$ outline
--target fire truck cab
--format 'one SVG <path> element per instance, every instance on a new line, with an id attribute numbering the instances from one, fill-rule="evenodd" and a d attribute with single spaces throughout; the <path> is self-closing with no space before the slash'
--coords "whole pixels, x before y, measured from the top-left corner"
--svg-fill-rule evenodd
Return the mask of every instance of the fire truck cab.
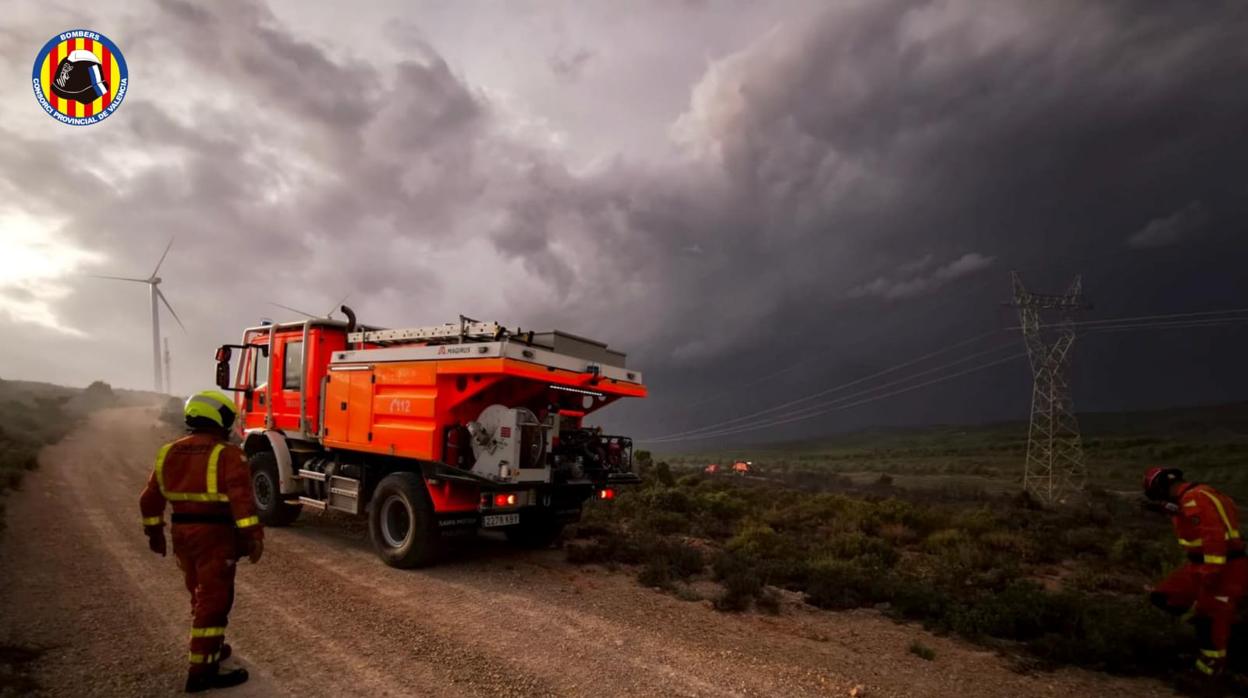
<path id="1" fill-rule="evenodd" d="M 640 482 L 632 470 L 632 440 L 583 424 L 590 414 L 623 397 L 645 397 L 641 373 L 626 367 L 625 355 L 595 341 L 561 332 L 522 332 L 461 317 L 459 323 L 394 330 L 357 326 L 351 309 L 344 307 L 345 321 L 323 318 L 246 328 L 240 344 L 224 345 L 217 350 L 217 385 L 235 392 L 240 415 L 236 425 L 251 467 L 256 509 L 266 526 L 290 525 L 305 507 L 368 517 L 373 545 L 385 563 L 402 568 L 435 562 L 449 534 L 497 527 L 518 543 L 540 546 L 553 543 L 566 523 L 578 520 L 584 503 L 591 497 L 613 499 L 618 486 Z"/>

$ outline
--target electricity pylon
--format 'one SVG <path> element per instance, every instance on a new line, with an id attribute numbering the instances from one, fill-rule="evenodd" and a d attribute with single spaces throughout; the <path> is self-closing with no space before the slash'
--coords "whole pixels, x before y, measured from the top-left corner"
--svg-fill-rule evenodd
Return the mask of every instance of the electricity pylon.
<path id="1" fill-rule="evenodd" d="M 1083 300 L 1081 277 L 1077 276 L 1062 295 L 1035 294 L 1027 291 L 1018 272 L 1012 272 L 1014 300 L 1011 305 L 1017 309 L 1034 379 L 1028 444 L 1023 487 L 1041 502 L 1050 505 L 1063 501 L 1070 492 L 1082 488 L 1086 481 L 1086 468 L 1079 425 L 1074 411 L 1068 374 L 1075 335 L 1075 314 L 1087 307 Z M 1054 321 L 1046 325 L 1045 317 Z"/>

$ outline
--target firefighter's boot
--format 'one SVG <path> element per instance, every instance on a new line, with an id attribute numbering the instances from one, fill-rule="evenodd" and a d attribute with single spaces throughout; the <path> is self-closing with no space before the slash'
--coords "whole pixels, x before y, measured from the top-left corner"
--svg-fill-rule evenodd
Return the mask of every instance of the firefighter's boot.
<path id="1" fill-rule="evenodd" d="M 195 693 L 222 688 L 227 688 L 239 685 L 247 681 L 249 677 L 248 672 L 242 668 L 220 672 L 217 665 L 213 665 L 211 671 L 192 673 L 188 673 L 185 689 L 186 693 Z"/>

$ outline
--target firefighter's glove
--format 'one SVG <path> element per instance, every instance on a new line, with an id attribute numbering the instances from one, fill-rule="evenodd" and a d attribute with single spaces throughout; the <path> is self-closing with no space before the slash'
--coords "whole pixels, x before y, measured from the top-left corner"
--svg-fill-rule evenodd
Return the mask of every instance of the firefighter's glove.
<path id="1" fill-rule="evenodd" d="M 248 554 L 248 558 L 251 563 L 254 564 L 259 562 L 263 554 L 264 547 L 263 540 L 258 539 L 253 541 L 251 548 Z"/>
<path id="2" fill-rule="evenodd" d="M 1141 509 L 1145 511 L 1173 516 L 1179 512 L 1179 508 L 1177 504 L 1170 502 L 1165 502 L 1142 499 L 1140 502 Z"/>
<path id="3" fill-rule="evenodd" d="M 148 538 L 149 549 L 154 553 L 161 555 L 163 557 L 167 555 L 167 545 L 163 527 L 152 527 L 146 530 Z"/>

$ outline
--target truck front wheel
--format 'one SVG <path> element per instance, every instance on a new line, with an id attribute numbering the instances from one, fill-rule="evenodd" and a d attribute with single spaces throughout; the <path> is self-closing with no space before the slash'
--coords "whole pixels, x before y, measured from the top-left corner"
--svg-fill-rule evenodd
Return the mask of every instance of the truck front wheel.
<path id="1" fill-rule="evenodd" d="M 371 540 L 379 556 L 387 565 L 398 568 L 411 568 L 427 566 L 436 561 L 440 547 L 440 536 L 437 529 L 431 501 L 422 478 L 415 473 L 395 473 L 384 478 L 377 486 L 372 496 L 369 515 Z"/>
<path id="2" fill-rule="evenodd" d="M 281 498 L 278 469 L 275 455 L 270 451 L 261 451 L 252 455 L 248 458 L 251 471 L 253 496 L 253 503 L 258 517 L 265 526 L 281 527 L 290 525 L 298 518 L 302 507 L 297 504 L 291 504 Z"/>

